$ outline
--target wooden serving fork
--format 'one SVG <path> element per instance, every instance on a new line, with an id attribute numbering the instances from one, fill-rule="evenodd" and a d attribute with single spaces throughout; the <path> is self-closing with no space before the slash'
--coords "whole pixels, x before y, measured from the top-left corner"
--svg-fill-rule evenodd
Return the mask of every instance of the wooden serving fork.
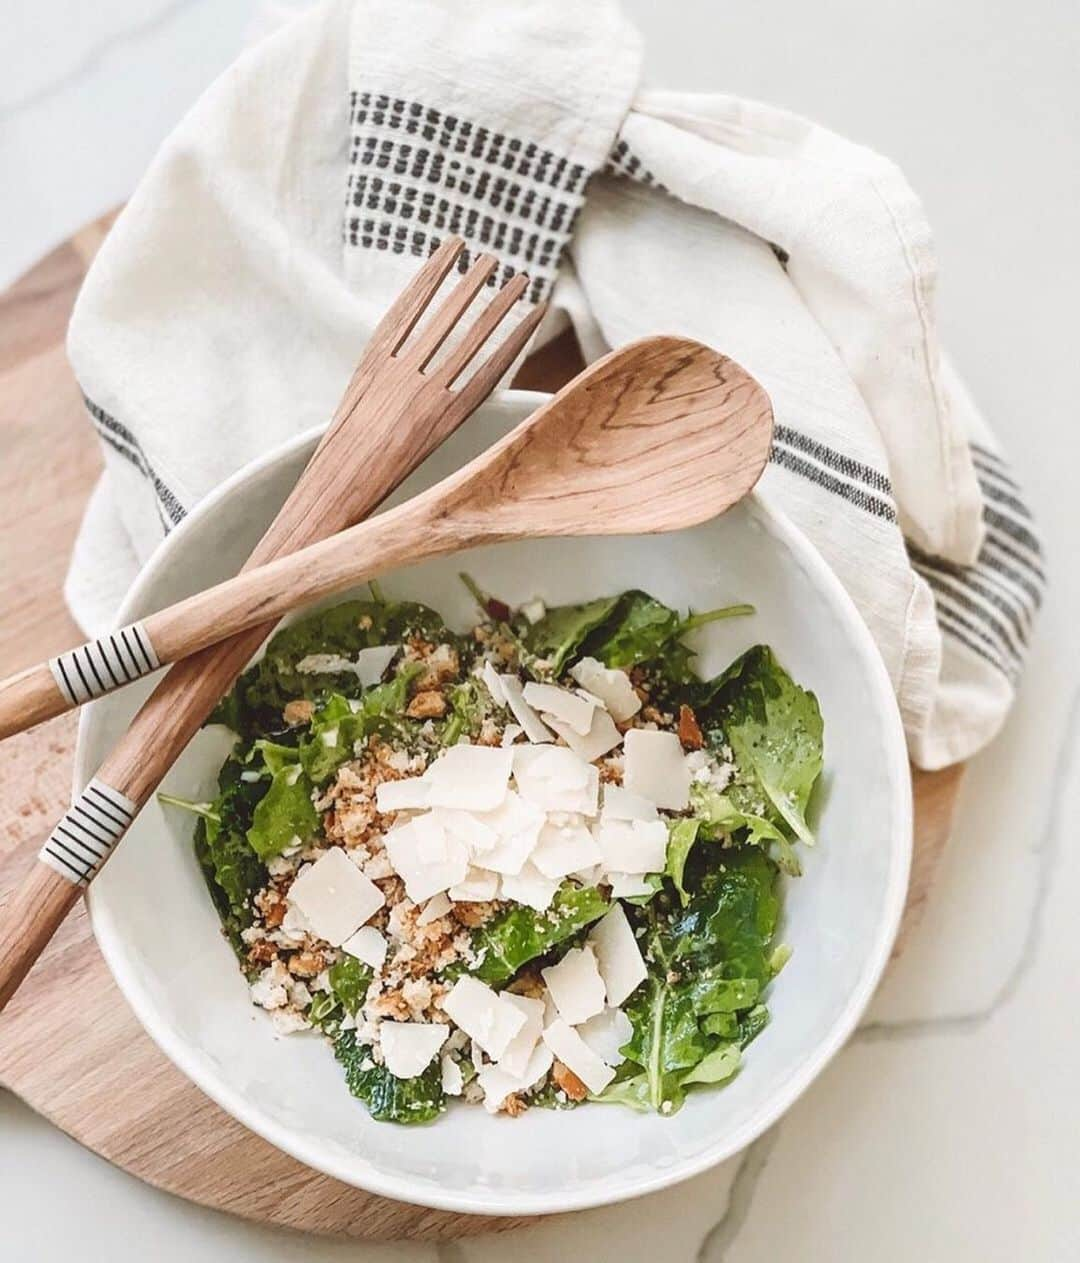
<path id="1" fill-rule="evenodd" d="M 529 282 L 521 273 L 504 285 L 470 325 L 465 314 L 498 265 L 493 257 L 481 256 L 426 319 L 421 319 L 465 246 L 459 239 L 448 239 L 430 256 L 381 321 L 367 345 L 331 423 L 298 482 L 244 568 L 258 567 L 360 521 L 488 397 L 530 339 L 544 311 L 533 307 L 459 388 L 452 389 L 510 313 Z M 152 671 L 167 662 L 176 661 L 137 714 L 129 730 L 56 827 L 30 877 L 0 913 L 0 1009 L 5 1004 L 54 931 L 225 691 L 273 629 L 277 616 L 254 620 L 230 638 L 214 637 L 182 661 L 158 654 L 152 631 L 139 622 L 25 672 L 0 685 L 0 736 L 23 729 Z M 464 330 L 439 364 L 431 361 L 453 331 Z"/>

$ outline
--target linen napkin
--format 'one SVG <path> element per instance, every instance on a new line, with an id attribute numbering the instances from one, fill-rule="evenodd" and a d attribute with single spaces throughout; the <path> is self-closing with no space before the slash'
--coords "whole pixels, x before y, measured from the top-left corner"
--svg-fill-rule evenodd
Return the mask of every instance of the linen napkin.
<path id="1" fill-rule="evenodd" d="M 570 320 L 589 359 L 636 336 L 663 331 L 694 336 L 730 354 L 760 379 L 774 401 L 777 440 L 761 489 L 810 536 L 852 596 L 875 638 L 895 688 L 914 761 L 933 768 L 970 756 L 996 733 L 1010 706 L 1044 583 L 1038 537 L 1006 461 L 938 345 L 934 306 L 936 263 L 924 212 L 898 169 L 884 158 L 792 114 L 738 98 L 639 90 L 640 43 L 613 0 L 471 0 L 329 0 L 250 49 L 202 98 L 167 141 L 95 260 L 72 317 L 68 350 L 107 458 L 75 548 L 66 591 L 73 613 L 90 635 L 104 632 L 137 567 L 207 492 L 253 457 L 328 418 L 362 344 L 392 296 L 446 233 L 499 257 L 498 282 L 522 269 L 533 278 L 527 301 L 552 300 L 540 340 Z"/>

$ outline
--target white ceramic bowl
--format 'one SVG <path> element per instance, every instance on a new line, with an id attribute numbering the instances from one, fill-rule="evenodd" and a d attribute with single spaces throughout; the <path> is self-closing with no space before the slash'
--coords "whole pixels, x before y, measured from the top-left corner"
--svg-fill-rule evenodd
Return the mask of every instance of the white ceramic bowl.
<path id="1" fill-rule="evenodd" d="M 780 514 L 756 497 L 717 521 L 676 535 L 531 542 L 487 548 L 403 571 L 381 581 L 388 594 L 423 599 L 463 629 L 474 613 L 456 574 L 465 565 L 483 585 L 515 603 L 538 593 L 552 602 L 574 601 L 633 586 L 645 588 L 666 603 L 702 609 L 737 601 L 754 602 L 757 616 L 712 625 L 699 634 L 700 666 L 711 674 L 753 642 L 767 641 L 799 682 L 817 692 L 825 719 L 826 770 L 818 820 L 820 844 L 804 856 L 805 876 L 787 885 L 783 934 L 795 954 L 770 991 L 771 1024 L 752 1046 L 737 1079 L 721 1090 L 699 1092 L 671 1119 L 597 1105 L 565 1114 L 535 1109 L 515 1121 L 456 1104 L 432 1126 L 411 1128 L 375 1123 L 349 1094 L 328 1046 L 316 1036 L 276 1037 L 266 1016 L 253 1008 L 192 856 L 190 817 L 150 803 L 91 891 L 93 931 L 121 990 L 151 1036 L 168 1057 L 214 1100 L 251 1129 L 313 1168 L 379 1194 L 433 1207 L 488 1214 L 543 1213 L 599 1205 L 651 1191 L 698 1173 L 739 1150 L 779 1117 L 817 1075 L 854 1028 L 886 963 L 903 905 L 910 859 L 910 782 L 900 720 L 883 664 L 857 611 L 814 549 Z M 136 583 L 119 617 L 129 621 L 234 573 L 264 530 L 306 461 L 317 436 L 309 433 L 245 469 L 204 502 L 158 550 Z M 541 397 L 513 391 L 478 414 L 405 485 L 410 494 L 449 472 L 531 411 Z M 83 711 L 76 761 L 77 784 L 85 783 L 149 689 L 146 682 Z M 172 793 L 209 796 L 225 746 L 210 729 L 197 737 L 165 783 Z"/>

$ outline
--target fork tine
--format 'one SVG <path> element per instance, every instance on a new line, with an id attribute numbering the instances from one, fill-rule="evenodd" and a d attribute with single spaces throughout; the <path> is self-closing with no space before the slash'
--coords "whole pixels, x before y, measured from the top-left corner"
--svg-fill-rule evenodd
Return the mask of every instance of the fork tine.
<path id="1" fill-rule="evenodd" d="M 430 256 L 398 296 L 379 322 L 368 344 L 368 353 L 393 354 L 410 334 L 460 255 L 465 246 L 463 238 L 452 236 L 446 238 Z"/>
<path id="2" fill-rule="evenodd" d="M 408 348 L 408 354 L 419 370 L 423 370 L 461 319 L 475 297 L 484 287 L 497 266 L 497 260 L 493 255 L 480 255 L 446 298 L 432 314 L 412 346 Z"/>
<path id="3" fill-rule="evenodd" d="M 526 289 L 529 283 L 527 275 L 519 272 L 500 290 L 488 306 L 478 317 L 459 344 L 449 353 L 444 364 L 439 367 L 439 375 L 445 386 L 450 387 L 468 365 Z"/>
<path id="4" fill-rule="evenodd" d="M 548 306 L 545 302 L 539 304 L 528 313 L 472 375 L 456 394 L 457 405 L 465 410 L 467 416 L 487 398 L 527 344 L 546 312 Z"/>

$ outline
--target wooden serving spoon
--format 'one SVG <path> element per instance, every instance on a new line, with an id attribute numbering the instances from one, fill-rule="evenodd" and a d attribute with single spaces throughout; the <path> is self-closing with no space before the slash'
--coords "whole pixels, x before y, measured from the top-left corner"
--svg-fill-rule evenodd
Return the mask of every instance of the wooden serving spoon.
<path id="1" fill-rule="evenodd" d="M 751 491 L 767 463 L 772 439 L 772 408 L 764 389 L 739 365 L 700 343 L 676 337 L 653 337 L 628 345 L 596 362 L 504 438 L 453 475 L 404 504 L 316 544 L 252 570 L 146 618 L 143 624 L 160 662 L 174 661 L 255 624 L 265 624 L 296 608 L 398 567 L 471 547 L 529 537 L 654 533 L 690 527 L 724 512 Z M 49 854 L 53 833 L 33 874 L 0 916 L 0 1008 L 9 995 L 58 924 L 56 905 L 70 886 Z M 99 776 L 85 792 L 97 791 L 107 811 L 116 790 Z"/>

